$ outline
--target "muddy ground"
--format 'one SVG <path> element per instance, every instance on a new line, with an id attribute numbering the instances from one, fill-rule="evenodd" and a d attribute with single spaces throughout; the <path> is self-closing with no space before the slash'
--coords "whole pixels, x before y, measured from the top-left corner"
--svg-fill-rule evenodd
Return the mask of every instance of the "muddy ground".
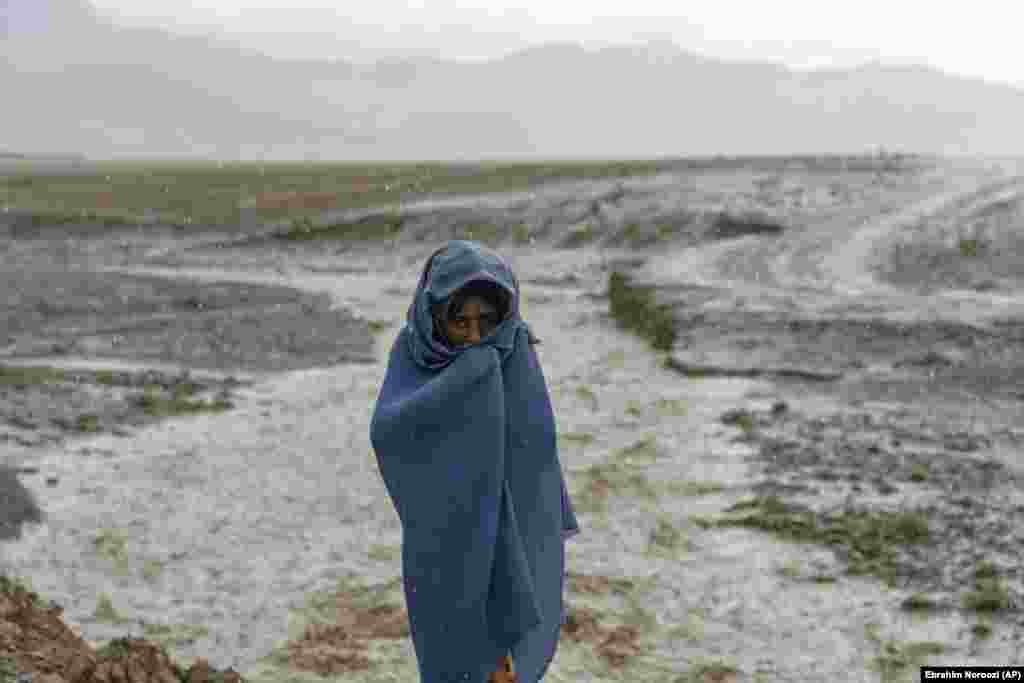
<path id="1" fill-rule="evenodd" d="M 0 441 L 24 448 L 61 443 L 68 435 L 110 433 L 121 436 L 179 409 L 182 413 L 202 399 L 229 401 L 232 387 L 248 384 L 262 374 L 347 362 L 372 362 L 373 340 L 366 323 L 333 306 L 329 296 L 304 293 L 293 288 L 230 283 L 201 284 L 186 280 L 123 275 L 113 276 L 87 269 L 91 261 L 84 257 L 73 270 L 24 260 L 5 268 L 0 280 L 8 295 L 0 312 L 0 364 Z M 163 405 L 146 401 L 147 391 Z M 187 396 L 190 403 L 173 400 Z M 34 248 L 46 249 L 46 241 Z"/>
<path id="2" fill-rule="evenodd" d="M 355 240 L 395 210 L 325 215 L 304 239 L 281 239 L 281 225 L 250 231 L 81 228 L 75 237 L 8 218 L 3 258 L 8 293 L 0 400 L 4 461 L 23 473 L 9 485 L 3 567 L 60 605 L 87 647 L 137 635 L 165 646 L 182 666 L 202 658 L 218 668 L 233 667 L 251 680 L 302 681 L 306 671 L 365 681 L 408 680 L 416 669 L 401 623 L 397 524 L 369 452 L 367 423 L 388 347 L 400 325 L 423 258 L 442 240 L 462 236 L 490 241 L 511 257 L 524 283 L 526 318 L 535 326 L 558 417 L 563 459 L 585 531 L 570 544 L 570 616 L 549 680 L 910 680 L 921 662 L 1011 664 L 1023 632 L 1021 442 L 1024 339 L 1018 249 L 1024 184 L 1010 165 L 943 163 L 896 171 L 798 167 L 719 170 L 556 187 L 518 195 L 428 200 L 402 208 L 399 230 L 384 244 Z M 671 343 L 660 350 L 610 316 L 609 274 L 626 273 L 633 288 L 651 286 L 652 317 L 670 313 Z"/>

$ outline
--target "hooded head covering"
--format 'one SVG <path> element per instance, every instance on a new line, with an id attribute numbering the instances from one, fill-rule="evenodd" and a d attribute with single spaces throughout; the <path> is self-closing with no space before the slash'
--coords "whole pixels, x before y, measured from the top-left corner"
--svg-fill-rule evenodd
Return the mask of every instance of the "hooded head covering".
<path id="1" fill-rule="evenodd" d="M 442 322 L 448 317 L 447 305 L 458 290 L 473 282 L 485 282 L 491 284 L 504 293 L 506 315 L 486 342 L 502 353 L 507 353 L 518 329 L 523 328 L 533 337 L 519 315 L 519 284 L 512 270 L 501 256 L 480 243 L 454 239 L 437 251 L 427 260 L 420 278 L 416 294 L 408 310 L 406 326 L 410 353 L 416 364 L 426 369 L 442 369 L 458 356 L 462 349 L 452 347 L 434 335 L 435 321 Z"/>
<path id="2" fill-rule="evenodd" d="M 371 422 L 371 439 L 383 480 L 403 526 L 402 571 L 411 632 L 423 683 L 484 683 L 499 657 L 511 651 L 519 683 L 537 683 L 554 655 L 563 618 L 564 540 L 578 530 L 557 454 L 554 418 L 544 378 L 525 323 L 518 317 L 519 286 L 508 264 L 497 254 L 476 242 L 452 241 L 428 259 L 403 328 L 395 342 Z M 504 320 L 478 344 L 453 348 L 434 336 L 434 309 L 462 287 L 474 281 L 489 281 L 507 293 L 509 304 Z"/>

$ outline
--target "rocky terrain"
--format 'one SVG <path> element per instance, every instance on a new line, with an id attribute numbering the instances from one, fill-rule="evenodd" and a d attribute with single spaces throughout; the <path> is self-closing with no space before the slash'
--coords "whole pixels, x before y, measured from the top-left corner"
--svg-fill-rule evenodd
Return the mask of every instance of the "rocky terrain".
<path id="1" fill-rule="evenodd" d="M 932 161 L 884 167 L 796 163 L 769 168 L 680 170 L 651 177 L 551 185 L 523 193 L 425 199 L 400 209 L 329 212 L 302 227 L 271 225 L 247 230 L 80 227 L 76 236 L 8 213 L 0 220 L 7 299 L 0 365 L 0 444 L 4 457 L 0 571 L 10 577 L 0 600 L 0 682 L 28 670 L 56 681 L 229 680 L 228 667 L 252 681 L 409 680 L 416 674 L 397 581 L 399 529 L 369 450 L 368 421 L 391 341 L 401 325 L 423 258 L 443 240 L 466 236 L 494 244 L 515 263 L 555 405 L 562 456 L 584 531 L 569 544 L 569 619 L 548 679 L 712 681 L 912 680 L 920 663 L 1009 664 L 1021 646 L 1022 621 L 1020 443 L 1022 337 L 1019 254 L 1024 183 L 1014 165 Z M 43 662 L 30 653 L 57 631 L 63 654 Z M 16 587 L 15 576 L 61 609 Z"/>

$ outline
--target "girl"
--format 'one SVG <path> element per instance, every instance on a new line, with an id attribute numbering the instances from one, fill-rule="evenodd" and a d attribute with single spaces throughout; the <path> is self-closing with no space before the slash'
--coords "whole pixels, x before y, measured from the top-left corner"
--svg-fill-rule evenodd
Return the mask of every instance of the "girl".
<path id="1" fill-rule="evenodd" d="M 534 348 L 538 342 L 519 315 L 519 284 L 503 258 L 479 243 L 456 240 L 439 249 L 427 260 L 404 326 L 395 341 L 371 423 L 371 439 L 381 473 L 403 528 L 402 552 L 403 586 L 422 683 L 539 682 L 554 655 L 563 618 L 564 540 L 579 531 L 557 455 L 554 419 L 546 386 Z"/>

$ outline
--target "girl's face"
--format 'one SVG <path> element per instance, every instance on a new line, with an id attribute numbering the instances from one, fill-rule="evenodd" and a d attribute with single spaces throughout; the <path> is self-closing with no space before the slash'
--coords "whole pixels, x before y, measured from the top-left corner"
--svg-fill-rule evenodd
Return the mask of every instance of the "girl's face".
<path id="1" fill-rule="evenodd" d="M 476 344 L 493 332 L 500 322 L 498 310 L 495 306 L 480 296 L 470 296 L 465 300 L 461 309 L 453 314 L 447 322 L 445 331 L 449 341 L 454 346 L 459 346 Z"/>

